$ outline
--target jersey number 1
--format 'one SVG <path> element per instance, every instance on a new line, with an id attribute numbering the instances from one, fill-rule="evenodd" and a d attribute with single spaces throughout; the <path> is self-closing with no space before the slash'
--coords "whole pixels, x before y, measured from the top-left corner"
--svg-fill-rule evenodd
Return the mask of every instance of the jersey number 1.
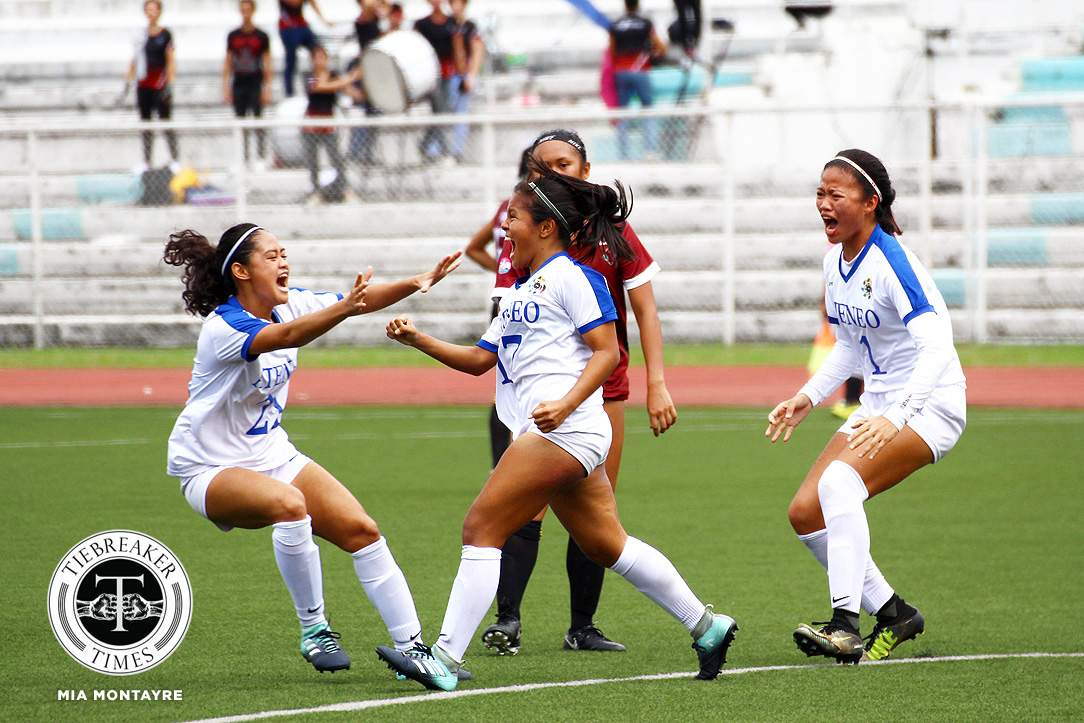
<path id="1" fill-rule="evenodd" d="M 866 348 L 869 359 L 873 368 L 872 374 L 877 375 L 883 375 L 885 373 L 878 365 L 874 359 L 871 347 L 867 338 L 864 334 L 860 339 L 860 343 Z"/>

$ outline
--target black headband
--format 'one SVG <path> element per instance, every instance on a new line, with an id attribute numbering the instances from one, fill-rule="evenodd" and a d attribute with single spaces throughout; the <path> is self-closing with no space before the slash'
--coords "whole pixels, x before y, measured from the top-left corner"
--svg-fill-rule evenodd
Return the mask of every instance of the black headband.
<path id="1" fill-rule="evenodd" d="M 578 141 L 573 132 L 561 129 L 550 132 L 538 138 L 532 146 L 532 151 L 543 143 L 553 140 L 564 142 L 573 147 L 581 156 L 586 161 L 586 150 L 582 142 Z"/>

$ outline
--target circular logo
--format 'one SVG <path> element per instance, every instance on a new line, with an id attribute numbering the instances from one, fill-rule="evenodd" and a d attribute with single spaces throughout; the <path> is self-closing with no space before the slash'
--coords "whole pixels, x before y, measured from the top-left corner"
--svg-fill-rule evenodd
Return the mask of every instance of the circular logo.
<path id="1" fill-rule="evenodd" d="M 61 559 L 51 579 L 47 603 L 50 622 L 56 639 L 69 655 L 85 667 L 109 675 L 132 675 L 155 667 L 175 651 L 182 641 L 191 618 L 192 594 L 187 574 L 174 553 L 160 541 L 143 533 L 127 530 L 111 530 L 97 533 L 77 543 Z"/>

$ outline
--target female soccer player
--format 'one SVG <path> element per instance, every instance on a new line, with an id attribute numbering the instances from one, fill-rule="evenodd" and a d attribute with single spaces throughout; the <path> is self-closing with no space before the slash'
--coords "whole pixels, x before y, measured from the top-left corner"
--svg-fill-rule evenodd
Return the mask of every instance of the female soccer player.
<path id="1" fill-rule="evenodd" d="M 825 304 L 830 322 L 836 327 L 836 346 L 814 376 L 790 399 L 780 402 L 769 415 L 766 436 L 787 441 L 804 418 L 860 366 L 866 387 L 859 407 L 828 442 L 793 498 L 787 513 L 794 531 L 827 571 L 833 615 L 828 623 L 801 624 L 794 632 L 795 643 L 808 655 L 822 655 L 843 662 L 885 659 L 895 647 L 924 631 L 924 616 L 895 593 L 870 556 L 870 534 L 862 502 L 892 487 L 923 466 L 938 461 L 956 444 L 966 424 L 965 379 L 953 344 L 950 317 L 941 294 L 916 256 L 895 238 L 902 233 L 891 210 L 895 192 L 882 162 L 867 152 L 849 148 L 825 164 L 815 202 L 832 245 L 824 260 Z M 859 612 L 863 608 L 877 619 L 864 647 L 859 632 Z"/>
<path id="2" fill-rule="evenodd" d="M 315 533 L 351 554 L 362 588 L 380 614 L 396 647 L 406 649 L 420 642 L 421 628 L 407 583 L 375 521 L 334 476 L 294 447 L 281 424 L 290 380 L 297 367 L 298 348 L 312 342 L 349 317 L 381 309 L 418 291 L 425 292 L 458 266 L 459 252 L 442 259 L 432 271 L 402 281 L 370 286 L 371 271 L 359 275 L 347 295 L 288 288 L 290 269 L 285 250 L 274 234 L 249 222 L 226 229 L 216 247 L 194 230 L 172 234 L 165 247 L 164 261 L 183 268 L 185 310 L 205 317 L 197 347 L 188 400 L 174 427 L 168 443 L 168 473 L 180 479 L 182 492 L 193 509 L 225 531 L 236 527 L 255 529 L 271 526 L 275 559 L 301 622 L 301 655 L 319 671 L 347 669 L 351 663 L 325 618 L 319 550 L 312 540 Z"/>
<path id="3" fill-rule="evenodd" d="M 628 208 L 622 191 L 547 172 L 542 178 L 517 184 L 504 229 L 513 246 L 512 263 L 529 271 L 501 301 L 500 312 L 476 346 L 457 346 L 419 332 L 408 318 L 397 317 L 387 327 L 388 337 L 416 348 L 452 368 L 479 376 L 496 365 L 497 406 L 502 420 L 516 436 L 470 508 L 462 528 L 462 557 L 438 641 L 428 652 L 417 648 L 404 652 L 381 646 L 376 652 L 392 669 L 433 689 L 454 690 L 463 656 L 497 589 L 503 545 L 508 537 L 548 504 L 578 544 L 596 563 L 610 567 L 680 621 L 690 632 L 700 660 L 700 679 L 715 679 L 738 626 L 731 617 L 715 614 L 694 595 L 669 560 L 656 549 L 626 534 L 618 518 L 614 496 L 603 465 L 610 448 L 611 427 L 603 406 L 601 386 L 618 363 L 617 314 L 602 275 L 573 261 L 566 251 L 575 232 L 581 244 L 617 244 Z"/>
<path id="4" fill-rule="evenodd" d="M 606 281 L 617 312 L 616 328 L 620 357 L 618 365 L 603 384 L 604 407 L 614 432 L 606 464 L 607 476 L 612 487 L 616 488 L 625 438 L 625 403 L 629 395 L 626 291 L 638 324 L 647 373 L 647 408 L 650 426 L 656 438 L 675 423 L 678 415 L 667 388 L 664 376 L 662 335 L 651 281 L 660 269 L 628 222 L 614 238 L 597 244 L 576 234 L 568 251 L 575 260 L 599 272 Z M 520 604 L 537 558 L 544 508 L 534 519 L 511 536 L 503 550 L 496 623 L 483 632 L 483 643 L 503 654 L 517 654 L 521 644 Z M 570 538 L 566 555 L 566 567 L 569 580 L 571 623 L 563 644 L 567 650 L 624 651 L 626 646 L 607 638 L 594 624 L 604 579 L 604 569 L 590 560 Z M 586 181 L 591 173 L 585 143 L 575 131 L 560 128 L 542 133 L 531 146 L 533 162 L 553 172 Z M 496 284 L 498 288 L 514 286 L 518 274 L 511 259 L 512 244 L 505 242 L 502 246 Z"/>

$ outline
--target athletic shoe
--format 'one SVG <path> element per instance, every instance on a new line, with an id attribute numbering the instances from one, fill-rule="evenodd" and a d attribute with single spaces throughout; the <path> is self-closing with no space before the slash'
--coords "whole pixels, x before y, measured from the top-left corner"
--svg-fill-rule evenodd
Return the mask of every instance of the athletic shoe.
<path id="1" fill-rule="evenodd" d="M 510 617 L 501 617 L 497 622 L 486 629 L 482 636 L 482 641 L 486 648 L 495 649 L 498 655 L 517 655 L 521 645 L 521 624 L 518 619 Z"/>
<path id="2" fill-rule="evenodd" d="M 458 681 L 470 681 L 474 679 L 474 677 L 472 673 L 464 668 L 460 667 L 456 672 Z M 408 677 L 396 671 L 395 676 L 398 681 L 405 681 L 409 679 Z"/>
<path id="3" fill-rule="evenodd" d="M 713 680 L 719 676 L 722 667 L 726 661 L 726 656 L 739 628 L 734 619 L 726 615 L 714 614 L 708 605 L 708 611 L 712 616 L 712 623 L 708 630 L 695 640 L 691 647 L 697 652 L 699 663 L 699 671 L 695 679 L 704 680 Z"/>
<path id="4" fill-rule="evenodd" d="M 859 635 L 831 622 L 825 623 L 815 623 L 809 624 L 800 624 L 793 634 L 794 640 L 799 649 L 808 656 L 822 656 L 832 658 L 841 663 L 857 664 L 864 653 L 863 643 Z M 823 626 L 818 629 L 813 626 Z"/>
<path id="5" fill-rule="evenodd" d="M 428 689 L 433 690 L 451 691 L 455 689 L 459 679 L 457 673 L 449 669 L 448 665 L 435 655 L 431 648 L 417 642 L 414 647 L 406 651 L 400 651 L 387 646 L 379 646 L 376 650 L 379 659 L 383 660 L 391 670 L 421 684 Z"/>
<path id="6" fill-rule="evenodd" d="M 322 623 L 303 629 L 301 640 L 301 655 L 320 672 L 350 669 L 351 660 L 342 649 L 338 642 L 341 637 L 340 633 L 332 631 L 327 623 Z"/>
<path id="7" fill-rule="evenodd" d="M 878 620 L 871 634 L 866 638 L 865 651 L 862 657 L 863 661 L 871 661 L 887 659 L 894 649 L 904 642 L 913 639 L 924 632 L 924 618 L 918 609 L 911 608 L 912 612 L 885 622 Z"/>
<path id="8" fill-rule="evenodd" d="M 609 639 L 595 625 L 590 625 L 574 630 L 569 630 L 564 639 L 564 649 L 569 650 L 621 652 L 627 650 L 623 644 Z"/>

